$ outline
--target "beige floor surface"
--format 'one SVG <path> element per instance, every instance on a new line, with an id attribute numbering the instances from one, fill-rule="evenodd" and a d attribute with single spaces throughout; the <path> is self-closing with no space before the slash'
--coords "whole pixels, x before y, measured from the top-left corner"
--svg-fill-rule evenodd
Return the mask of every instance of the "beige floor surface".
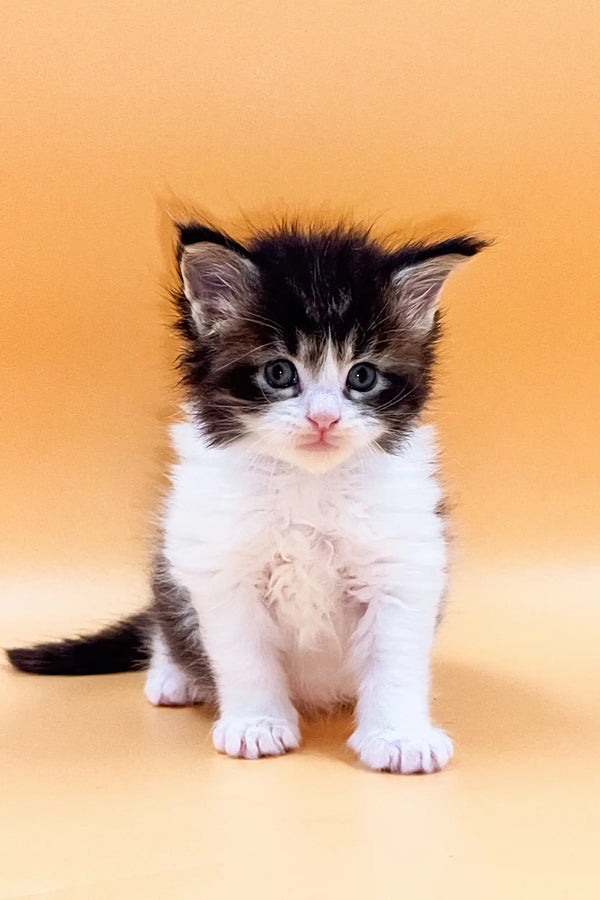
<path id="1" fill-rule="evenodd" d="M 209 744 L 210 714 L 206 709 L 156 710 L 143 700 L 141 674 L 80 678 L 36 678 L 1 668 L 1 774 L 0 897 L 97 898 L 369 898 L 595 898 L 600 896 L 600 786 L 599 569 L 582 567 L 459 571 L 454 579 L 453 604 L 438 643 L 435 671 L 436 716 L 456 737 L 457 755 L 449 770 L 429 778 L 380 775 L 362 771 L 344 745 L 350 723 L 344 716 L 306 726 L 302 751 L 285 758 L 247 762 L 218 757 Z M 142 579 L 131 572 L 5 579 L 2 594 L 2 642 L 52 635 L 81 625 L 83 595 L 89 616 L 104 617 L 118 608 L 117 590 L 134 602 L 144 591 Z"/>

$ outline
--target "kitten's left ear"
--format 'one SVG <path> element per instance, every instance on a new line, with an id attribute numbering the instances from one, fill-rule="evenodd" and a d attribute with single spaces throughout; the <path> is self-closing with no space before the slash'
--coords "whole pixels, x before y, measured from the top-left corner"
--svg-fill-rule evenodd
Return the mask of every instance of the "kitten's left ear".
<path id="1" fill-rule="evenodd" d="M 442 288 L 449 275 L 462 263 L 488 245 L 484 240 L 466 236 L 446 240 L 432 245 L 412 245 L 401 250 L 392 257 L 393 266 L 389 282 L 389 289 L 392 296 L 398 303 L 398 308 L 407 319 L 411 327 L 422 335 L 428 334 L 433 326 Z"/>

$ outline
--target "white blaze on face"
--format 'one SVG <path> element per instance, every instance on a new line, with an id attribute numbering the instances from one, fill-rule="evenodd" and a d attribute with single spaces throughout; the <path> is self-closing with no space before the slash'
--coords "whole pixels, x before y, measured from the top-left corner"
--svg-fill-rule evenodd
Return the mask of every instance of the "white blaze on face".
<path id="1" fill-rule="evenodd" d="M 307 390 L 305 399 L 306 417 L 310 421 L 319 423 L 322 422 L 338 423 L 341 418 L 342 413 L 339 390 L 332 390 L 332 389 L 315 385 Z"/>
<path id="2" fill-rule="evenodd" d="M 307 420 L 336 422 L 337 426 L 342 425 L 343 409 L 343 386 L 345 378 L 342 365 L 334 355 L 331 344 L 329 344 L 326 357 L 319 371 L 311 377 L 307 372 L 308 383 L 302 394 L 304 400 Z"/>
<path id="3" fill-rule="evenodd" d="M 240 448 L 250 453 L 258 452 L 289 463 L 300 468 L 320 474 L 333 468 L 373 443 L 383 432 L 382 424 L 367 406 L 346 396 L 344 390 L 348 371 L 355 361 L 350 353 L 341 360 L 330 345 L 318 369 L 301 356 L 288 358 L 297 367 L 301 389 L 299 395 L 283 400 L 270 402 L 259 415 L 246 418 L 249 436 L 240 443 Z M 320 439 L 319 431 L 308 419 L 321 417 L 335 423 L 326 432 L 324 441 Z"/>

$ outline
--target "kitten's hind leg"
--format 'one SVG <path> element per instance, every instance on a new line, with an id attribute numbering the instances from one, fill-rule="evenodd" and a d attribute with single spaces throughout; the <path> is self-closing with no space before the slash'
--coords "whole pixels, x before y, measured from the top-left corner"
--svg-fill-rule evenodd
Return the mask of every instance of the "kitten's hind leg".
<path id="1" fill-rule="evenodd" d="M 214 681 L 201 639 L 197 615 L 190 601 L 188 592 L 173 578 L 167 561 L 160 553 L 154 559 L 152 576 L 154 632 L 152 636 L 150 662 L 145 688 L 146 697 L 153 705 L 182 706 L 214 701 L 215 697 Z"/>
<path id="2" fill-rule="evenodd" d="M 209 688 L 196 684 L 186 674 L 173 660 L 162 638 L 157 635 L 153 638 L 151 660 L 146 679 L 144 692 L 147 698 L 153 705 L 162 706 L 186 706 L 209 701 L 211 692 Z"/>

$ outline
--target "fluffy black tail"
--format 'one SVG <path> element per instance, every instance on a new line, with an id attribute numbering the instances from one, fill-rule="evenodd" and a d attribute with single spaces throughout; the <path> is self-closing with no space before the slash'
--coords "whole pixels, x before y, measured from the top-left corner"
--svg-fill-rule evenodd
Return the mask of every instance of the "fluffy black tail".
<path id="1" fill-rule="evenodd" d="M 7 656 L 14 667 L 24 672 L 49 675 L 90 675 L 122 672 L 146 667 L 149 655 L 150 613 L 146 610 L 118 623 L 107 627 L 93 635 L 36 645 L 30 648 L 7 649 Z"/>

